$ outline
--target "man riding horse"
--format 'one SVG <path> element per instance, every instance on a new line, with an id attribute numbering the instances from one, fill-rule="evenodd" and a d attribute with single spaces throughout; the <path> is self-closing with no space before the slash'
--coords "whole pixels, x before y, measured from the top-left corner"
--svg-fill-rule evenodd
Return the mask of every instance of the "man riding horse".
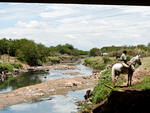
<path id="1" fill-rule="evenodd" d="M 123 66 L 129 69 L 132 69 L 133 72 L 135 70 L 133 66 L 129 64 L 128 65 L 126 54 L 128 53 L 126 52 L 128 51 L 124 50 L 121 55 L 120 58 L 121 61 Z"/>

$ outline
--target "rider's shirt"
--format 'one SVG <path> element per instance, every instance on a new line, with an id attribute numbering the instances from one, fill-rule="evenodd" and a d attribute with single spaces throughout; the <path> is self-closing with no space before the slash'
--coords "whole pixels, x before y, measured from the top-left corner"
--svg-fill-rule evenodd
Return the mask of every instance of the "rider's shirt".
<path id="1" fill-rule="evenodd" d="M 122 61 L 126 61 L 127 59 L 126 55 L 123 53 L 122 54 L 120 57 L 121 62 Z"/>

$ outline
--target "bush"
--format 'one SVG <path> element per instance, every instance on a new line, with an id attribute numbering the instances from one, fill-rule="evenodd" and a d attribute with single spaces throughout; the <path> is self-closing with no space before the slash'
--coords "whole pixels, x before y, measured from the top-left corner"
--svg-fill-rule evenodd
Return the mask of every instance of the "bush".
<path id="1" fill-rule="evenodd" d="M 100 56 L 101 52 L 99 48 L 92 48 L 89 53 L 90 56 Z"/>
<path id="2" fill-rule="evenodd" d="M 22 69 L 23 68 L 22 64 L 11 63 L 12 66 L 17 69 Z"/>
<path id="3" fill-rule="evenodd" d="M 48 57 L 48 60 L 53 64 L 60 63 L 61 59 L 58 57 Z"/>
<path id="4" fill-rule="evenodd" d="M 4 71 L 13 72 L 13 68 L 15 68 L 10 64 L 0 64 L 0 72 Z"/>
<path id="5" fill-rule="evenodd" d="M 103 62 L 106 64 L 110 62 L 112 60 L 108 57 L 103 57 Z"/>

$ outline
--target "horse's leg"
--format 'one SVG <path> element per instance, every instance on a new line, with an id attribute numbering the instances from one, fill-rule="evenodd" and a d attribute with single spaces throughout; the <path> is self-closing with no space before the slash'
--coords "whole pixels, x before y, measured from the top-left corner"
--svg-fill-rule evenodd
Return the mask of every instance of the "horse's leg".
<path id="1" fill-rule="evenodd" d="M 114 86 L 115 84 L 115 75 L 112 75 L 112 80 Z"/>
<path id="2" fill-rule="evenodd" d="M 115 85 L 115 79 L 116 73 L 114 69 L 112 69 L 112 80 L 114 87 Z"/>
<path id="3" fill-rule="evenodd" d="M 119 76 L 118 73 L 115 77 L 115 83 L 114 85 L 116 88 L 117 82 Z"/>
<path id="4" fill-rule="evenodd" d="M 131 86 L 132 82 L 132 78 L 133 72 L 129 72 L 128 75 L 128 81 L 127 86 Z"/>
<path id="5" fill-rule="evenodd" d="M 130 78 L 130 74 L 128 72 L 128 79 L 127 86 L 129 86 Z"/>
<path id="6" fill-rule="evenodd" d="M 117 70 L 112 70 L 112 80 L 114 87 L 116 86 L 118 77 L 120 75 L 115 71 Z"/>
<path id="7" fill-rule="evenodd" d="M 131 72 L 130 75 L 130 84 L 129 84 L 131 87 L 132 83 L 132 78 L 133 72 Z"/>

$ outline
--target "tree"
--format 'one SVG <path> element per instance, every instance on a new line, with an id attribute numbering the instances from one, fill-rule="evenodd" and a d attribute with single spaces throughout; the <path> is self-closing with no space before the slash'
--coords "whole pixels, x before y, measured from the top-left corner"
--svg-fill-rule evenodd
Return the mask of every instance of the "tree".
<path id="1" fill-rule="evenodd" d="M 92 48 L 89 53 L 91 57 L 92 56 L 99 56 L 101 53 L 100 49 L 96 48 Z"/>

